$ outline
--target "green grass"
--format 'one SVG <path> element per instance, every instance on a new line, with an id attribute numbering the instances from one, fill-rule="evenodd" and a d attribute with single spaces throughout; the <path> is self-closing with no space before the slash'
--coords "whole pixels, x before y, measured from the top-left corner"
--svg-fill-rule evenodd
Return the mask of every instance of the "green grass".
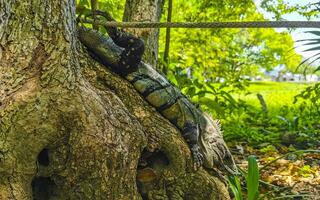
<path id="1" fill-rule="evenodd" d="M 276 143 L 296 144 L 306 147 L 306 143 L 310 146 L 314 145 L 318 145 L 319 137 L 317 125 L 319 124 L 319 110 L 309 100 L 300 100 L 296 103 L 294 103 L 294 97 L 312 84 L 279 82 L 252 82 L 247 90 L 241 93 L 234 93 L 232 97 L 241 99 L 247 104 L 252 105 L 248 107 L 238 107 L 241 109 L 234 109 L 230 115 L 223 119 L 225 138 L 230 141 L 245 141 L 255 145 L 267 142 Z M 267 112 L 263 112 L 261 105 L 257 97 L 257 93 L 262 95 L 267 106 Z M 286 134 L 290 134 L 294 136 L 292 141 L 285 137 Z M 244 92 L 248 92 L 245 96 Z"/>
<path id="2" fill-rule="evenodd" d="M 271 112 L 277 112 L 281 107 L 286 106 L 293 106 L 294 96 L 295 96 L 308 86 L 312 84 L 301 83 L 275 82 L 252 82 L 248 88 L 250 94 L 244 95 L 238 95 L 239 98 L 243 100 L 256 107 L 261 107 L 257 95 L 259 92 L 263 97 L 267 105 L 267 109 Z"/>

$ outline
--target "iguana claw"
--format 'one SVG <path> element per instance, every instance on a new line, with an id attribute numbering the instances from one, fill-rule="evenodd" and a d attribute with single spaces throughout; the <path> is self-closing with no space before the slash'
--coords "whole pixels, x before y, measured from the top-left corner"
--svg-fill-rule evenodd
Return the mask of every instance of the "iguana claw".
<path id="1" fill-rule="evenodd" d="M 204 158 L 200 151 L 200 147 L 197 145 L 195 145 L 191 147 L 191 152 L 193 157 L 194 165 L 194 169 L 196 170 L 202 166 L 204 161 Z"/>

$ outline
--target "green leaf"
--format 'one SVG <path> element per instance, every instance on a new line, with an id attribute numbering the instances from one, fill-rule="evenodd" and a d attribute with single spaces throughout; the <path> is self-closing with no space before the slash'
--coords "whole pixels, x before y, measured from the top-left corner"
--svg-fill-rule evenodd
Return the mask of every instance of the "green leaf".
<path id="1" fill-rule="evenodd" d="M 320 44 L 320 40 L 318 40 L 316 41 L 310 42 L 303 44 L 305 46 L 317 44 Z"/>
<path id="2" fill-rule="evenodd" d="M 306 39 L 296 40 L 296 42 L 301 42 L 312 41 L 316 41 L 320 42 L 320 39 L 318 38 L 314 38 L 310 39 Z"/>
<path id="3" fill-rule="evenodd" d="M 204 97 L 206 94 L 215 94 L 213 92 L 206 90 L 202 90 L 198 92 L 196 94 L 194 94 L 200 98 Z"/>
<path id="4" fill-rule="evenodd" d="M 248 159 L 248 171 L 247 180 L 247 184 L 248 200 L 257 200 L 259 196 L 259 190 L 258 192 L 259 184 L 259 171 L 257 162 L 255 157 L 253 156 L 249 156 Z"/>
<path id="5" fill-rule="evenodd" d="M 310 65 L 319 60 L 320 58 L 320 56 L 316 57 L 315 59 L 308 64 Z"/>
<path id="6" fill-rule="evenodd" d="M 231 189 L 235 197 L 235 200 L 243 200 L 242 195 L 243 197 L 241 189 L 240 181 L 238 176 L 228 176 L 228 182 L 229 186 Z"/>
<path id="7" fill-rule="evenodd" d="M 315 35 L 320 36 L 320 31 L 306 31 L 306 33 L 310 33 Z"/>
<path id="8" fill-rule="evenodd" d="M 304 52 L 312 51 L 319 50 L 320 50 L 320 46 L 317 46 L 312 48 L 304 50 L 302 51 Z"/>
<path id="9" fill-rule="evenodd" d="M 196 92 L 196 88 L 194 87 L 188 87 L 187 92 L 186 90 L 186 95 L 191 96 L 189 97 L 193 97 L 194 96 Z"/>
<path id="10" fill-rule="evenodd" d="M 199 103 L 206 106 L 210 109 L 214 110 L 215 111 L 219 114 L 224 115 L 224 110 L 219 104 L 219 103 L 214 100 L 210 99 L 212 98 L 205 97 L 203 97 L 199 99 Z"/>
<path id="11" fill-rule="evenodd" d="M 296 67 L 296 71 L 298 71 L 298 70 L 302 65 L 306 63 L 313 58 L 319 55 L 320 55 L 320 53 L 318 53 L 308 58 L 303 61 Z"/>
<path id="12" fill-rule="evenodd" d="M 276 117 L 284 122 L 285 122 L 285 124 L 289 125 L 290 123 L 290 122 L 286 117 L 280 116 L 276 116 Z"/>
<path id="13" fill-rule="evenodd" d="M 318 66 L 314 71 L 314 73 L 320 70 L 320 66 Z"/>
<path id="14" fill-rule="evenodd" d="M 297 129 L 299 124 L 299 117 L 295 116 L 293 119 L 292 125 L 294 129 Z"/>
<path id="15" fill-rule="evenodd" d="M 78 5 L 83 6 L 89 6 L 89 4 L 88 0 L 79 0 Z"/>
<path id="16" fill-rule="evenodd" d="M 222 94 L 225 98 L 225 99 L 229 101 L 231 105 L 232 104 L 234 106 L 236 106 L 237 105 L 236 100 L 231 96 L 233 95 L 231 95 L 227 92 L 225 91 L 220 92 L 222 93 Z"/>

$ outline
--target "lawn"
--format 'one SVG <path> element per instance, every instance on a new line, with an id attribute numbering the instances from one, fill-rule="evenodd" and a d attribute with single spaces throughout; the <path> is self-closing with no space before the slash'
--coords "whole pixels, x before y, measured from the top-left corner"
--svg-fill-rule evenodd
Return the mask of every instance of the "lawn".
<path id="1" fill-rule="evenodd" d="M 307 149 L 306 141 L 309 147 L 310 146 L 317 144 L 316 139 L 319 132 L 318 128 L 319 124 L 319 110 L 309 101 L 299 101 L 294 104 L 294 98 L 297 95 L 307 87 L 311 85 L 310 83 L 267 82 L 254 82 L 249 85 L 246 93 L 233 94 L 234 97 L 243 100 L 249 107 L 232 111 L 232 113 L 224 119 L 222 119 L 224 126 L 226 140 L 243 140 L 256 145 L 268 142 L 286 143 L 286 144 L 290 143 L 302 145 Z M 262 108 L 261 104 L 257 98 L 257 94 L 261 94 L 266 104 L 266 113 Z M 294 140 L 287 141 L 287 135 L 294 136 Z"/>
<path id="2" fill-rule="evenodd" d="M 293 106 L 294 97 L 307 87 L 311 85 L 310 83 L 305 83 L 283 82 L 252 82 L 248 88 L 249 94 L 245 95 L 238 95 L 239 98 L 256 107 L 261 107 L 261 106 L 257 97 L 257 94 L 261 94 L 266 102 L 268 111 L 275 115 L 279 110 L 282 106 Z"/>

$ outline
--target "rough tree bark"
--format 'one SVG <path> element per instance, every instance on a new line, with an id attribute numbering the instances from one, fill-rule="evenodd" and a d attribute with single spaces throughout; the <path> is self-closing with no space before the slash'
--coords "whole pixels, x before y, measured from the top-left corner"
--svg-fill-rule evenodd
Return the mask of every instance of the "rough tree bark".
<path id="1" fill-rule="evenodd" d="M 126 0 L 126 5 L 124 14 L 123 21 L 141 21 L 148 22 L 146 21 L 156 22 L 160 21 L 161 14 L 163 5 L 165 0 Z M 149 63 L 153 66 L 157 66 L 158 50 L 159 29 L 153 29 L 147 28 L 145 29 L 127 29 L 132 33 L 140 37 L 145 41 L 146 47 L 143 59 Z"/>
<path id="2" fill-rule="evenodd" d="M 142 99 L 135 91 L 132 86 L 115 74 L 104 68 L 89 56 L 77 39 L 75 19 L 75 0 L 32 0 L 28 1 L 8 0 L 0 0 L 0 199 L 123 199 L 155 199 L 229 199 L 227 190 L 223 183 L 203 170 L 193 171 L 189 149 L 177 130 Z"/>

